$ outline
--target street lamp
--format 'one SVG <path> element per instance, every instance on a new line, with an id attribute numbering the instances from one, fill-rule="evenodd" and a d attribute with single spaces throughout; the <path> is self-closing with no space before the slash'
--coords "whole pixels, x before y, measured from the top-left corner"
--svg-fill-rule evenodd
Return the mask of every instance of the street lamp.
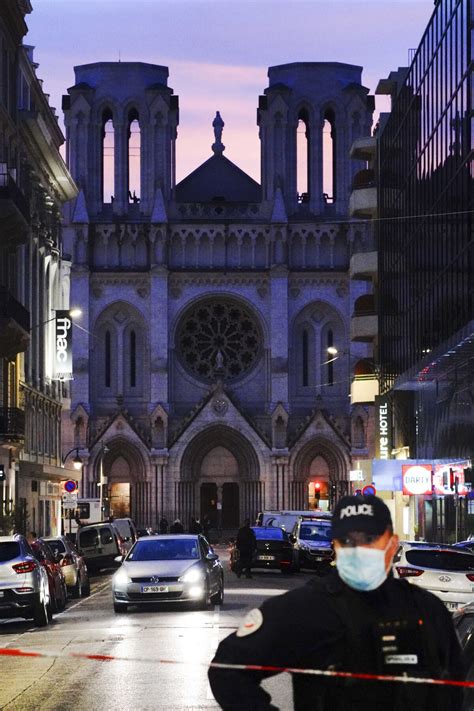
<path id="1" fill-rule="evenodd" d="M 104 472 L 103 465 L 104 455 L 110 451 L 106 444 L 102 440 L 100 443 L 101 449 L 100 453 L 99 472 L 99 479 L 98 486 L 100 491 L 99 493 L 100 503 L 101 521 L 103 518 L 103 510 L 104 504 L 103 504 L 105 496 L 103 492 L 104 488 L 107 484 L 107 477 L 104 476 Z"/>
<path id="2" fill-rule="evenodd" d="M 76 455 L 73 460 L 73 466 L 76 471 L 81 471 L 83 464 L 83 462 L 79 454 L 79 448 L 74 447 L 68 451 L 62 458 L 63 467 L 68 457 L 74 452 L 76 452 Z"/>

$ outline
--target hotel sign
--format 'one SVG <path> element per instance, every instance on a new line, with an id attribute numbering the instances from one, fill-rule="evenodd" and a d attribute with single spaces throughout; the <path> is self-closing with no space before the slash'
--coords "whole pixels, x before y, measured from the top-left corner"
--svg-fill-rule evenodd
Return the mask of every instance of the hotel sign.
<path id="1" fill-rule="evenodd" d="M 378 396 L 375 398 L 376 420 L 376 458 L 384 460 L 391 459 L 392 445 L 392 429 L 391 404 L 388 396 Z"/>
<path id="2" fill-rule="evenodd" d="M 73 380 L 72 361 L 72 322 L 68 310 L 58 310 L 56 313 L 55 328 L 53 380 Z"/>

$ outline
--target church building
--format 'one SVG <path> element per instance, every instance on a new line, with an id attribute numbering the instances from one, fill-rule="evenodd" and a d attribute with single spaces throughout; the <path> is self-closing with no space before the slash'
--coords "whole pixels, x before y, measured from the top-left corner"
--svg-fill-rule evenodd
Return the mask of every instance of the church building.
<path id="1" fill-rule="evenodd" d="M 292 63 L 268 68 L 268 86 L 258 99 L 257 120 L 261 149 L 261 183 L 256 182 L 229 158 L 239 154 L 239 145 L 225 146 L 224 120 L 230 125 L 233 116 L 209 116 L 210 158 L 177 184 L 175 151 L 179 120 L 178 97 L 168 85 L 168 67 L 136 62 L 101 62 L 75 67 L 75 84 L 64 98 L 68 166 L 80 192 L 69 213 L 63 237 L 72 255 L 70 305 L 83 311 L 73 330 L 74 379 L 70 384 L 70 408 L 64 428 L 63 448 L 77 447 L 84 464 L 80 492 L 86 498 L 101 495 L 113 516 L 131 515 L 139 525 L 156 526 L 160 518 L 180 518 L 187 527 L 191 516 L 209 517 L 213 526 L 230 530 L 263 509 L 330 508 L 338 497 L 350 491 L 349 473 L 373 457 L 373 404 L 351 400 L 351 380 L 370 367 L 372 341 L 361 336 L 351 339 L 351 316 L 371 291 L 370 281 L 350 279 L 350 257 L 374 249 L 371 222 L 350 217 L 349 202 L 354 176 L 366 167 L 364 160 L 350 160 L 352 142 L 371 135 L 374 100 L 361 82 L 362 67 L 340 63 Z"/>

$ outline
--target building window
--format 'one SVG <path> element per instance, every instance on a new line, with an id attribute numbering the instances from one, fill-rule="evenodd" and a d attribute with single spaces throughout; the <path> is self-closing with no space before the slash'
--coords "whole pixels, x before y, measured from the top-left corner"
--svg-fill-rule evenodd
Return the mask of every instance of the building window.
<path id="1" fill-rule="evenodd" d="M 326 203 L 330 204 L 336 202 L 336 140 L 335 117 L 334 113 L 332 109 L 327 109 L 324 115 L 324 120 L 322 132 L 322 165 L 323 187 L 323 196 Z"/>
<path id="2" fill-rule="evenodd" d="M 308 331 L 305 329 L 302 333 L 302 386 L 309 386 L 309 367 L 308 369 L 309 361 L 308 357 L 309 353 Z"/>
<path id="3" fill-rule="evenodd" d="M 138 112 L 134 109 L 129 112 L 128 121 L 129 125 L 128 132 L 128 198 L 130 203 L 138 203 L 140 199 L 141 175 L 140 177 L 141 167 L 141 136 Z"/>
<path id="4" fill-rule="evenodd" d="M 309 201 L 310 189 L 310 142 L 309 121 L 308 112 L 303 108 L 298 115 L 298 121 L 296 133 L 297 167 L 297 191 L 299 203 L 306 203 Z"/>
<path id="5" fill-rule="evenodd" d="M 105 386 L 110 388 L 111 384 L 111 336 L 110 331 L 106 331 L 105 338 Z"/>
<path id="6" fill-rule="evenodd" d="M 328 356 L 327 369 L 327 384 L 332 387 L 334 383 L 334 355 L 329 352 L 329 349 L 333 347 L 334 343 L 333 332 L 330 328 L 327 333 L 327 345 L 326 352 Z"/>
<path id="7" fill-rule="evenodd" d="M 135 388 L 136 384 L 136 333 L 132 330 L 130 333 L 130 386 Z"/>
<path id="8" fill-rule="evenodd" d="M 357 449 L 364 449 L 366 446 L 365 430 L 364 423 L 362 417 L 358 416 L 355 419 L 353 427 L 353 447 Z"/>
<path id="9" fill-rule="evenodd" d="M 110 109 L 106 109 L 103 114 L 102 121 L 102 201 L 106 203 L 113 202 L 114 184 L 115 148 L 114 124 L 113 123 L 112 113 Z"/>

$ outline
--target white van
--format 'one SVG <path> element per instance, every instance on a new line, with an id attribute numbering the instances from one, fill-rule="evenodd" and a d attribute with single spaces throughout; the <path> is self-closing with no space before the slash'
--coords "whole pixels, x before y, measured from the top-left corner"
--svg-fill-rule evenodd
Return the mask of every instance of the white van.
<path id="1" fill-rule="evenodd" d="M 120 555 L 124 555 L 126 551 L 120 547 L 120 537 L 117 530 L 112 523 L 98 523 L 84 526 L 78 529 L 76 536 L 76 545 L 79 551 L 86 558 L 87 568 L 95 570 L 107 567 L 116 567 L 115 558 Z"/>
<path id="2" fill-rule="evenodd" d="M 273 526 L 282 528 L 289 533 L 292 531 L 300 516 L 319 518 L 331 518 L 331 512 L 313 509 L 311 510 L 273 510 L 260 512 L 257 516 L 256 524 L 259 526 Z"/>

